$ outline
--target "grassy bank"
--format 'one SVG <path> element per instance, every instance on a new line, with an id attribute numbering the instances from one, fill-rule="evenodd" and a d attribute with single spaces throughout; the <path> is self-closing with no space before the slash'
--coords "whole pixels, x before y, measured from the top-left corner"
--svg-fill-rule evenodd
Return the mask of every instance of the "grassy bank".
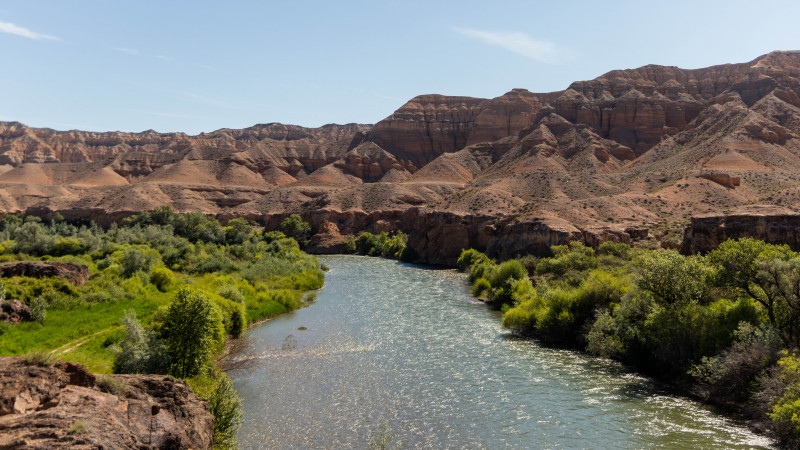
<path id="1" fill-rule="evenodd" d="M 604 243 L 596 250 L 576 242 L 552 248 L 553 257 L 539 259 L 531 256 L 499 263 L 474 250 L 464 250 L 458 262 L 459 270 L 468 271 L 474 294 L 504 311 L 503 326 L 516 333 L 622 361 L 646 373 L 688 387 L 686 393 L 716 404 L 736 409 L 747 418 L 765 422 L 784 446 L 795 449 L 800 442 L 800 360 L 797 355 L 800 338 L 800 255 L 787 248 L 749 239 L 727 242 L 706 256 L 684 256 L 674 251 L 632 248 L 626 244 Z"/>
<path id="2" fill-rule="evenodd" d="M 46 352 L 64 360 L 77 362 L 98 373 L 166 373 L 187 379 L 197 392 L 221 409 L 214 414 L 230 414 L 235 395 L 228 379 L 212 362 L 223 350 L 226 339 L 238 337 L 248 325 L 303 307 L 305 292 L 320 288 L 325 278 L 317 260 L 301 251 L 296 240 L 279 231 L 263 232 L 240 218 L 224 224 L 198 213 L 174 214 L 167 206 L 131 217 L 105 230 L 93 224 L 71 224 L 58 217 L 47 223 L 36 217 L 5 215 L 0 222 L 0 261 L 46 260 L 76 263 L 89 267 L 89 280 L 77 287 L 59 278 L 4 277 L 0 286 L 5 298 L 20 300 L 30 308 L 35 321 L 15 324 L 0 322 L 0 355 L 20 355 Z M 231 444 L 230 430 L 218 430 L 221 448 Z M 291 222 L 284 228 L 293 233 L 298 224 Z"/>

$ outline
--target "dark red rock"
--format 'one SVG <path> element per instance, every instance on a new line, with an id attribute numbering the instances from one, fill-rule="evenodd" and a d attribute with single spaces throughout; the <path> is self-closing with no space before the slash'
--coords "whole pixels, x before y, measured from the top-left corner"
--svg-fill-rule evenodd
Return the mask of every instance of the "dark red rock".
<path id="1" fill-rule="evenodd" d="M 30 321 L 32 320 L 31 312 L 28 306 L 18 300 L 8 300 L 0 299 L 0 321 L 4 321 L 12 323 L 16 323 Z"/>
<path id="2" fill-rule="evenodd" d="M 18 276 L 36 278 L 45 278 L 56 277 L 61 278 L 76 286 L 81 286 L 89 279 L 89 271 L 86 266 L 74 263 L 54 261 L 19 261 L 17 262 L 8 262 L 0 263 L 0 277 L 13 277 Z"/>

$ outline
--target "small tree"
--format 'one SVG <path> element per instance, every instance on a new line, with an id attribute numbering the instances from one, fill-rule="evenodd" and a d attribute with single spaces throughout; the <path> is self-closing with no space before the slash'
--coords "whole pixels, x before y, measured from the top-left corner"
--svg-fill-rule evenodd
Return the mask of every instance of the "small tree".
<path id="1" fill-rule="evenodd" d="M 311 230 L 310 224 L 302 220 L 300 216 L 296 214 L 292 214 L 287 218 L 283 220 L 280 226 L 280 230 L 287 236 L 293 238 L 302 245 L 307 241 L 310 236 Z"/>
<path id="2" fill-rule="evenodd" d="M 162 373 L 166 370 L 167 362 L 164 350 L 164 345 L 152 331 L 145 330 L 138 322 L 134 310 L 129 310 L 122 320 L 125 330 L 123 341 L 114 345 L 109 349 L 116 355 L 112 370 L 116 373 Z"/>
<path id="3" fill-rule="evenodd" d="M 154 256 L 136 248 L 131 248 L 124 252 L 120 260 L 120 274 L 127 278 L 132 277 L 137 271 L 149 272 L 153 264 Z"/>
<path id="4" fill-rule="evenodd" d="M 237 448 L 236 434 L 242 422 L 242 415 L 241 406 L 242 400 L 236 392 L 229 376 L 223 373 L 219 375 L 217 382 L 208 400 L 209 410 L 214 417 L 214 447 L 222 449 Z"/>
<path id="5" fill-rule="evenodd" d="M 221 339 L 224 339 L 224 329 L 221 314 L 215 304 L 199 292 L 185 286 L 179 290 L 175 298 L 168 308 L 162 331 L 167 353 L 171 361 L 170 374 L 182 378 L 188 378 L 202 374 L 210 364 L 214 351 Z"/>
<path id="6" fill-rule="evenodd" d="M 226 238 L 226 242 L 230 244 L 240 244 L 248 239 L 253 230 L 253 226 L 248 223 L 245 219 L 239 218 L 229 220 L 225 228 Z"/>

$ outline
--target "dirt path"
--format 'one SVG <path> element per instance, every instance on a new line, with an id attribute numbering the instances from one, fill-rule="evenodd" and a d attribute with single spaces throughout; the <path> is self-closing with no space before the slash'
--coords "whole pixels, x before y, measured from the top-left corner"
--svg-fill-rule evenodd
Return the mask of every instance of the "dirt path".
<path id="1" fill-rule="evenodd" d="M 91 338 L 104 333 L 111 331 L 118 327 L 111 327 L 99 331 L 89 335 L 79 338 L 61 346 L 49 352 L 54 355 L 62 355 L 73 351 L 90 340 Z"/>

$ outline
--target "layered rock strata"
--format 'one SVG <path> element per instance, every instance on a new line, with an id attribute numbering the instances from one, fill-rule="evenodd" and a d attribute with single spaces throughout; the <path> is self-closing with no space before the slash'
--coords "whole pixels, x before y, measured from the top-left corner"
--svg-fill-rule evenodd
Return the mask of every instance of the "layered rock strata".
<path id="1" fill-rule="evenodd" d="M 697 215 L 786 215 L 800 211 L 800 51 L 778 51 L 746 62 L 691 70 L 654 65 L 610 72 L 592 80 L 575 82 L 562 91 L 540 94 L 517 88 L 495 99 L 425 95 L 416 97 L 375 126 L 352 124 L 307 128 L 278 124 L 259 125 L 241 130 L 224 129 L 193 136 L 177 133 L 100 133 L 35 129 L 16 123 L 0 123 L 0 211 L 50 216 L 57 212 L 70 219 L 91 219 L 106 224 L 167 203 L 180 212 L 197 211 L 223 218 L 243 217 L 269 223 L 294 212 L 308 217 L 329 216 L 337 230 L 314 222 L 322 233 L 313 246 L 317 251 L 334 251 L 348 235 L 375 228 L 376 220 L 410 232 L 412 245 L 420 249 L 420 262 L 449 261 L 452 247 L 467 244 L 495 253 L 546 252 L 547 245 L 578 239 L 594 245 L 605 239 L 627 240 L 653 227 L 675 227 Z M 347 217 L 368 217 L 375 222 L 358 219 L 359 227 L 347 225 Z M 414 232 L 414 226 L 427 226 L 424 235 Z M 440 226 L 421 217 L 445 221 Z M 432 235 L 438 229 L 450 240 Z"/>

